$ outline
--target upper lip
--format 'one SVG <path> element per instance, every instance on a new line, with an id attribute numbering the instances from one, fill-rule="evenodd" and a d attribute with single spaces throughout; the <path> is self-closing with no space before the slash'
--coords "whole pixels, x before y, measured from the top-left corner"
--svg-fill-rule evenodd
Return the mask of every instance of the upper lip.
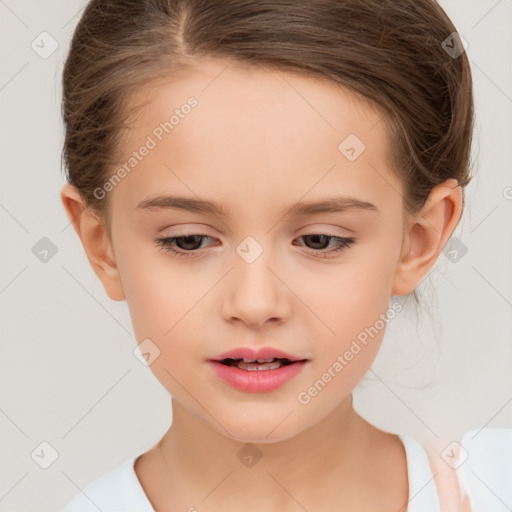
<path id="1" fill-rule="evenodd" d="M 239 347 L 211 358 L 214 361 L 221 361 L 225 359 L 243 359 L 243 358 L 256 361 L 265 359 L 278 358 L 287 359 L 291 361 L 301 361 L 306 359 L 285 352 L 272 347 L 262 347 L 258 349 L 254 349 L 249 347 Z"/>

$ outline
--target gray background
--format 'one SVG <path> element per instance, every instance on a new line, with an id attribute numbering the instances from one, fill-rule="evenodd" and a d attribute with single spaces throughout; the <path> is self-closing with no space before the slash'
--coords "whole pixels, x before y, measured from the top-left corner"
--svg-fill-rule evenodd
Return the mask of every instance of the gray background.
<path id="1" fill-rule="evenodd" d="M 66 51 L 84 1 L 33 1 L 0 0 L 0 36 L 1 40 L 0 93 L 1 110 L 0 263 L 1 372 L 0 399 L 0 511 L 56 510 L 81 488 L 130 457 L 152 447 L 166 431 L 171 420 L 170 397 L 149 371 L 131 353 L 136 345 L 126 304 L 111 301 L 90 267 L 83 249 L 62 208 L 59 193 L 64 180 L 60 165 L 63 131 L 60 115 L 60 80 Z M 454 234 L 469 249 L 456 263 L 443 254 L 420 287 L 422 300 L 429 304 L 423 316 L 417 320 L 412 303 L 389 325 L 381 351 L 370 372 L 354 393 L 356 408 L 368 421 L 385 430 L 406 434 L 426 443 L 436 439 L 459 439 L 469 428 L 512 426 L 512 171 L 512 73 L 510 60 L 512 0 L 444 0 L 440 2 L 468 44 L 468 51 L 473 71 L 477 117 L 473 155 L 477 162 L 477 176 L 467 190 L 468 209 Z M 55 53 L 43 59 L 30 45 L 45 30 L 59 43 Z M 56 246 L 57 253 L 42 263 L 32 250 L 45 236 Z M 50 443 L 58 457 L 46 470 L 39 466 L 52 451 L 41 442 Z"/>

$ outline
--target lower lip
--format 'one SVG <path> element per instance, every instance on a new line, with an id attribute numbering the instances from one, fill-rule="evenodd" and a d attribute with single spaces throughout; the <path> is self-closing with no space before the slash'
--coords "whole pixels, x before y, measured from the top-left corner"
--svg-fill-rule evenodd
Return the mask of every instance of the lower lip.
<path id="1" fill-rule="evenodd" d="M 273 391 L 292 379 L 295 376 L 300 373 L 307 361 L 298 361 L 288 365 L 283 366 L 279 368 L 270 370 L 255 370 L 251 371 L 225 365 L 217 361 L 208 360 L 213 370 L 220 379 L 233 387 L 242 391 L 256 393 Z"/>

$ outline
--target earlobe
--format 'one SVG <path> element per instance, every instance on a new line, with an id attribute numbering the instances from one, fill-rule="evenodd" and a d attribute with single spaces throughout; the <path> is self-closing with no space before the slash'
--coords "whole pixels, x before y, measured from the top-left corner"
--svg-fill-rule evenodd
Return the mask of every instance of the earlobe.
<path id="1" fill-rule="evenodd" d="M 443 248 L 455 229 L 460 219 L 462 211 L 462 190 L 455 179 L 449 179 L 432 189 L 422 209 L 409 224 L 404 236 L 403 250 L 395 272 L 392 290 L 392 295 L 406 295 L 412 292 L 419 284 L 436 262 Z"/>
<path id="2" fill-rule="evenodd" d="M 111 241 L 104 224 L 86 205 L 78 189 L 67 182 L 61 189 L 61 200 L 67 215 L 81 241 L 89 261 L 94 271 L 102 283 L 108 296 L 113 300 L 119 301 L 125 300 L 125 296 Z"/>

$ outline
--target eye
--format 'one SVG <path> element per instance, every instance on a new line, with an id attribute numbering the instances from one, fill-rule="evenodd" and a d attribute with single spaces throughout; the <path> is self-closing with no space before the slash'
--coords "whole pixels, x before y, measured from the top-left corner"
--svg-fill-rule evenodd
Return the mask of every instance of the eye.
<path id="1" fill-rule="evenodd" d="M 187 234 L 175 237 L 165 237 L 156 240 L 158 246 L 159 246 L 165 251 L 180 257 L 192 257 L 196 256 L 197 250 L 201 245 L 201 242 L 206 238 L 212 238 L 204 234 Z M 180 250 L 176 250 L 173 246 L 175 243 Z"/>
<path id="2" fill-rule="evenodd" d="M 202 248 L 202 242 L 206 239 L 213 239 L 209 236 L 204 234 L 188 234 L 175 237 L 165 237 L 156 240 L 157 245 L 167 252 L 180 257 L 190 258 L 198 256 L 202 253 L 198 249 Z M 314 254 L 320 257 L 327 257 L 341 252 L 347 249 L 354 243 L 355 239 L 351 237 L 342 237 L 326 234 L 310 234 L 304 235 L 295 240 L 305 239 L 307 245 L 313 245 L 312 250 Z M 332 241 L 336 243 L 333 249 L 325 250 Z"/>
<path id="3" fill-rule="evenodd" d="M 298 239 L 304 239 L 308 243 L 313 245 L 314 252 L 321 257 L 327 257 L 341 252 L 349 248 L 354 243 L 355 239 L 352 237 L 341 237 L 333 235 L 323 234 L 310 234 L 299 237 Z M 325 243 L 327 247 L 332 240 L 336 243 L 335 247 L 325 251 Z"/>

